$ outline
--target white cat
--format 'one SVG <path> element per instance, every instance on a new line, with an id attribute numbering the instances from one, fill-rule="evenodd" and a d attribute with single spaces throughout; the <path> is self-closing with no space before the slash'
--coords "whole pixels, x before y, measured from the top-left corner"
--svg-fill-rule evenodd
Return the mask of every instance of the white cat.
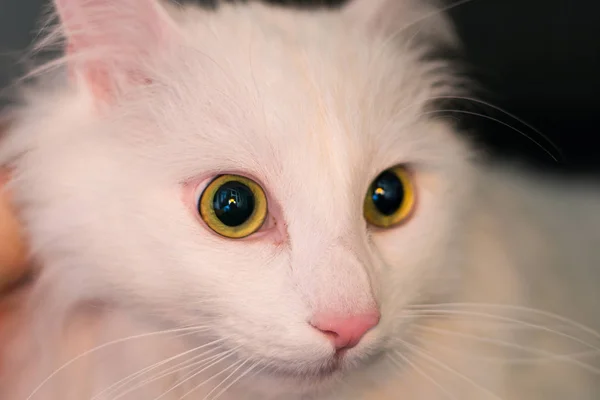
<path id="1" fill-rule="evenodd" d="M 438 99 L 461 95 L 462 84 L 450 63 L 430 56 L 438 47 L 456 45 L 451 26 L 438 8 L 417 0 L 354 0 L 339 10 L 301 11 L 255 3 L 220 6 L 216 12 L 146 0 L 55 0 L 68 50 L 66 57 L 41 70 L 41 83 L 30 91 L 0 149 L 0 163 L 14 168 L 12 187 L 40 270 L 2 369 L 0 398 L 9 400 L 300 399 L 356 400 L 437 399 L 485 400 L 598 399 L 599 341 L 600 194 L 584 182 L 557 182 L 512 169 L 485 166 L 465 138 L 433 107 Z"/>

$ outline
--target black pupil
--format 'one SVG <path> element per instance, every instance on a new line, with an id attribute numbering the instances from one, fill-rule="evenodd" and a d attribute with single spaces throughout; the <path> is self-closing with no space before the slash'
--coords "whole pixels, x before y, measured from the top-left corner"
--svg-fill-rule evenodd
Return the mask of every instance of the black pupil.
<path id="1" fill-rule="evenodd" d="M 239 182 L 232 181 L 224 184 L 219 188 L 215 194 L 213 201 L 213 207 L 216 215 L 222 223 L 230 227 L 236 227 L 241 225 L 248 221 L 254 211 L 255 201 L 252 191 L 245 185 Z"/>
<path id="2" fill-rule="evenodd" d="M 390 171 L 386 171 L 379 175 L 373 184 L 371 191 L 371 196 L 374 204 L 380 213 L 386 216 L 392 215 L 399 210 L 403 202 L 405 193 L 402 182 L 397 175 Z"/>

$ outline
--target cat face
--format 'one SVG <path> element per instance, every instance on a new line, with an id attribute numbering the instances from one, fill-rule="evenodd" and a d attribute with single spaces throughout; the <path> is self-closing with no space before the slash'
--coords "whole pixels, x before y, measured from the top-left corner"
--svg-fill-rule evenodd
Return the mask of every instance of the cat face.
<path id="1" fill-rule="evenodd" d="M 222 7 L 214 14 L 194 8 L 176 9 L 141 0 L 113 1 L 56 1 L 69 44 L 69 80 L 57 90 L 39 95 L 28 111 L 36 115 L 16 131 L 37 132 L 13 146 L 28 149 L 17 163 L 18 194 L 35 248 L 45 266 L 40 285 L 65 305 L 96 298 L 134 309 L 142 315 L 177 327 L 196 324 L 207 328 L 199 339 L 220 338 L 222 347 L 235 351 L 227 363 L 247 358 L 263 376 L 302 391 L 351 370 L 362 370 L 383 358 L 387 347 L 401 331 L 403 308 L 426 297 L 453 290 L 438 283 L 459 275 L 452 234 L 468 184 L 467 148 L 428 105 L 431 99 L 449 94 L 449 75 L 439 63 L 425 60 L 427 46 L 418 37 L 446 39 L 439 29 L 446 22 L 438 15 L 415 34 L 407 24 L 431 10 L 409 2 L 356 0 L 341 11 L 299 12 L 254 4 Z M 374 195 L 399 181 L 401 199 L 374 200 Z M 414 195 L 395 224 L 378 223 L 396 212 L 408 194 Z M 365 208 L 380 212 L 391 201 L 391 212 L 373 217 Z M 229 212 L 235 220 L 228 225 L 216 214 Z"/>

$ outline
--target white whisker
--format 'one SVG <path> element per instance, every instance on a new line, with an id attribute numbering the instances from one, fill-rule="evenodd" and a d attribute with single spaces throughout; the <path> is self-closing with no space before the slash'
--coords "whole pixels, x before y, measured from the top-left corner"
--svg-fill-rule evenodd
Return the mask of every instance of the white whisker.
<path id="1" fill-rule="evenodd" d="M 478 112 L 456 109 L 438 109 L 436 110 L 426 111 L 421 113 L 420 115 L 424 115 L 440 113 L 455 113 L 460 114 L 477 116 L 482 118 L 487 119 L 502 125 L 511 129 L 520 134 L 529 140 L 537 146 L 542 150 L 555 161 L 559 160 L 547 149 L 540 143 L 535 139 L 523 131 L 515 127 L 508 123 L 501 120 Z"/>
<path id="2" fill-rule="evenodd" d="M 600 369 L 594 367 L 574 359 L 572 354 L 556 354 L 541 350 L 489 338 L 457 332 L 451 330 L 424 326 L 415 326 L 414 328 L 423 330 L 428 332 L 470 339 L 484 343 L 487 343 L 519 350 L 543 357 L 541 360 L 548 361 L 561 361 L 573 364 L 596 374 L 600 374 Z"/>
<path id="3" fill-rule="evenodd" d="M 206 344 L 181 353 L 156 363 L 126 377 L 114 383 L 94 396 L 91 400 L 98 400 L 103 395 L 119 389 L 131 381 L 159 367 L 172 361 L 202 349 L 208 346 L 214 345 L 223 341 L 227 338 L 222 338 Z M 189 362 L 210 352 L 217 349 L 210 349 L 210 350 L 194 357 L 189 360 L 185 361 L 167 369 L 167 370 L 179 367 L 184 364 Z"/>
<path id="4" fill-rule="evenodd" d="M 243 373 L 220 391 L 212 400 L 216 400 L 235 384 L 250 373 L 258 364 L 259 363 L 256 363 L 251 366 Z M 258 373 L 266 368 L 266 366 L 257 371 Z"/>
<path id="5" fill-rule="evenodd" d="M 520 311 L 547 317 L 566 323 L 582 330 L 600 339 L 600 333 L 593 329 L 585 325 L 573 320 L 557 314 L 538 309 L 531 308 L 523 306 L 498 304 L 486 303 L 441 303 L 437 304 L 433 304 L 429 305 L 425 304 L 421 305 L 411 305 L 410 309 L 427 309 L 432 308 L 439 309 L 443 307 L 461 308 L 479 308 L 484 307 L 498 309 L 503 309 L 513 311 Z"/>
<path id="6" fill-rule="evenodd" d="M 182 379 L 169 389 L 154 399 L 154 400 L 158 400 L 162 398 L 174 390 L 192 379 L 193 379 L 208 369 L 224 360 L 233 355 L 239 346 L 220 354 L 216 360 L 207 365 L 206 364 L 202 364 L 199 370 L 197 369 L 193 371 Z M 202 362 L 198 363 L 201 364 Z"/>
<path id="7" fill-rule="evenodd" d="M 239 370 L 249 361 L 248 359 L 244 361 L 227 376 L 206 395 L 203 400 L 207 400 L 210 396 L 224 384 Z"/>
<path id="8" fill-rule="evenodd" d="M 126 389 L 111 399 L 113 400 L 117 400 L 130 393 L 153 382 L 157 381 L 170 375 L 176 374 L 187 369 L 194 369 L 190 374 L 192 374 L 200 368 L 211 362 L 217 358 L 222 357 L 223 352 L 219 353 L 198 361 L 188 360 L 178 364 L 177 365 L 144 380 Z M 216 349 L 212 349 L 194 358 L 195 359 L 203 356 Z"/>
<path id="9" fill-rule="evenodd" d="M 400 352 L 396 350 L 395 354 L 398 356 L 418 373 L 434 385 L 448 397 L 456 400 L 456 397 L 453 395 L 445 388 L 438 382 L 436 381 L 429 375 L 418 366 L 415 362 L 410 360 L 409 358 L 405 356 Z M 396 363 L 398 362 L 394 358 L 390 356 L 390 360 L 400 368 L 402 367 Z"/>
<path id="10" fill-rule="evenodd" d="M 461 316 L 469 316 L 493 319 L 510 322 L 549 333 L 571 340 L 596 351 L 600 352 L 600 348 L 574 336 L 563 332 L 552 329 L 546 326 L 527 322 L 512 318 L 495 315 L 486 313 L 467 311 L 439 310 L 431 309 L 433 310 L 421 310 L 413 315 L 431 316 L 437 314 L 443 314 Z"/>
<path id="11" fill-rule="evenodd" d="M 172 329 L 148 333 L 130 336 L 128 337 L 115 340 L 108 342 L 81 353 L 64 364 L 53 372 L 38 385 L 27 398 L 26 400 L 31 400 L 43 386 L 59 373 L 77 361 L 96 352 L 111 346 L 133 340 L 179 332 L 198 330 L 198 327 L 188 327 L 182 328 Z"/>
<path id="12" fill-rule="evenodd" d="M 426 351 L 413 344 L 407 342 L 403 340 L 398 339 L 402 344 L 415 352 L 420 356 L 428 360 L 432 363 L 445 370 L 455 375 L 471 385 L 485 393 L 489 396 L 497 400 L 502 400 L 500 397 L 493 393 L 489 390 L 478 384 L 470 378 L 453 368 L 442 362 L 438 360 Z"/>
<path id="13" fill-rule="evenodd" d="M 180 397 L 180 400 L 181 400 L 185 398 L 213 379 L 222 374 L 235 367 L 240 363 L 243 361 L 239 360 L 228 367 L 215 374 L 214 374 L 204 381 L 197 385 Z"/>
<path id="14" fill-rule="evenodd" d="M 445 99 L 449 99 L 464 100 L 479 104 L 484 105 L 493 109 L 501 112 L 507 116 L 520 123 L 543 138 L 547 143 L 551 145 L 553 149 L 557 152 L 560 158 L 565 158 L 560 148 L 546 135 L 532 125 L 528 123 L 522 119 L 502 108 L 491 103 L 473 97 L 463 96 L 435 96 L 429 98 L 430 100 Z"/>

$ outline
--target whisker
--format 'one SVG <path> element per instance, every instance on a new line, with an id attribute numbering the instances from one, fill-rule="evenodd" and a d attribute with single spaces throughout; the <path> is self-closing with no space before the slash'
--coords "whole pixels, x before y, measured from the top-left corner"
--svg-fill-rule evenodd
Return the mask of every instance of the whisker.
<path id="1" fill-rule="evenodd" d="M 174 390 L 192 379 L 193 379 L 206 370 L 226 359 L 235 353 L 235 351 L 240 346 L 229 350 L 225 352 L 220 354 L 220 357 L 216 360 L 207 365 L 201 363 L 197 363 L 202 365 L 199 370 L 195 370 L 191 372 L 191 373 L 184 377 L 172 387 L 159 396 L 153 400 L 158 400 L 162 398 Z"/>
<path id="2" fill-rule="evenodd" d="M 456 370 L 452 368 L 446 364 L 438 360 L 426 351 L 413 344 L 412 344 L 400 339 L 398 339 L 402 344 L 415 352 L 422 357 L 426 359 L 443 369 L 449 372 L 454 374 L 466 382 L 485 393 L 489 396 L 497 400 L 502 400 L 500 397 L 493 393 L 489 390 L 478 384 L 470 378 Z"/>
<path id="3" fill-rule="evenodd" d="M 418 325 L 414 327 L 428 332 L 458 337 L 475 340 L 483 343 L 487 343 L 523 351 L 526 352 L 545 357 L 546 358 L 541 360 L 549 360 L 562 361 L 568 363 L 573 364 L 596 374 L 600 374 L 600 369 L 596 368 L 592 366 L 572 358 L 572 354 L 556 354 L 539 349 L 536 349 L 524 346 L 502 341 L 454 331 L 447 329 L 427 327 L 427 326 Z"/>
<path id="4" fill-rule="evenodd" d="M 39 391 L 46 384 L 59 373 L 77 361 L 96 352 L 117 344 L 124 343 L 133 340 L 179 332 L 198 330 L 198 327 L 186 327 L 184 328 L 170 329 L 131 336 L 111 341 L 103 344 L 79 354 L 64 364 L 53 372 L 38 385 L 27 398 L 26 400 L 31 400 Z"/>
<path id="5" fill-rule="evenodd" d="M 486 303 L 440 303 L 436 304 L 411 305 L 410 309 L 423 309 L 434 308 L 439 309 L 443 307 L 464 308 L 479 308 L 484 307 L 526 312 L 555 319 L 580 329 L 600 339 L 600 333 L 590 327 L 578 322 L 560 315 L 542 310 L 523 306 Z"/>
<path id="6" fill-rule="evenodd" d="M 398 351 L 394 353 L 401 358 L 407 364 L 420 374 L 422 376 L 435 386 L 441 391 L 448 397 L 456 400 L 457 398 L 453 395 L 438 382 L 434 379 L 415 363 Z M 389 357 L 395 365 L 401 368 L 401 366 L 397 364 L 396 360 L 391 356 Z"/>
<path id="7" fill-rule="evenodd" d="M 202 349 L 206 347 L 226 340 L 226 338 L 222 338 L 206 344 L 181 353 L 156 363 L 128 376 L 114 383 L 94 396 L 91 400 L 99 400 L 100 397 L 112 391 L 119 390 L 120 388 L 138 377 L 143 375 L 172 361 Z M 216 349 L 212 349 L 187 361 L 187 362 L 192 361 L 194 358 L 202 356 L 211 351 Z M 170 368 L 175 368 L 185 363 L 185 361 Z"/>
<path id="8" fill-rule="evenodd" d="M 484 101 L 473 97 L 461 96 L 436 96 L 428 98 L 431 100 L 444 99 L 449 99 L 464 100 L 484 105 L 502 113 L 523 125 L 541 137 L 555 150 L 560 158 L 564 161 L 564 155 L 559 147 L 546 135 L 532 125 L 520 118 L 504 109 L 489 102 Z"/>
<path id="9" fill-rule="evenodd" d="M 259 363 L 256 363 L 251 366 L 243 373 L 237 378 L 219 392 L 212 400 L 216 400 L 222 395 L 230 388 L 239 381 L 245 376 L 249 374 L 258 364 Z M 266 366 L 262 367 L 258 372 L 260 372 L 266 368 Z"/>
<path id="10" fill-rule="evenodd" d="M 178 334 L 173 335 L 172 338 L 175 339 L 183 338 L 187 336 L 191 336 L 196 334 L 199 332 L 204 332 L 210 330 L 210 327 L 205 327 L 203 328 L 197 332 L 186 332 Z"/>
<path id="11" fill-rule="evenodd" d="M 426 111 L 420 114 L 421 115 L 433 114 L 440 113 L 453 113 L 469 115 L 477 116 L 482 118 L 487 119 L 502 125 L 511 129 L 520 134 L 529 140 L 546 153 L 550 157 L 555 161 L 558 162 L 558 160 L 549 150 L 536 140 L 532 137 L 523 131 L 497 118 L 492 117 L 484 114 L 471 111 L 455 109 L 438 109 L 436 110 Z"/>
<path id="12" fill-rule="evenodd" d="M 203 400 L 207 400 L 210 396 L 224 384 L 233 376 L 237 373 L 237 371 L 241 369 L 249 360 L 248 359 L 244 361 L 236 368 L 226 377 L 217 385 L 207 393 Z"/>
<path id="13" fill-rule="evenodd" d="M 180 400 L 181 400 L 188 396 L 201 387 L 213 379 L 220 375 L 237 366 L 241 361 L 241 360 L 234 363 L 228 367 L 217 373 L 212 375 L 212 376 L 205 380 L 201 383 L 197 385 L 180 397 Z"/>
<path id="14" fill-rule="evenodd" d="M 474 312 L 464 311 L 440 310 L 421 310 L 420 312 L 423 317 L 438 314 L 444 314 L 462 316 L 471 316 L 485 318 L 496 319 L 510 322 L 546 332 L 568 339 L 590 348 L 600 353 L 600 348 L 597 347 L 583 340 L 571 335 L 552 329 L 542 325 L 530 323 L 511 318 L 490 314 Z"/>
<path id="15" fill-rule="evenodd" d="M 485 322 L 485 327 L 496 332 L 505 331 L 505 332 L 530 331 L 533 329 L 529 326 L 525 326 L 518 324 L 512 322 L 492 319 L 488 319 L 484 321 L 478 320 L 480 327 L 483 327 Z M 400 315 L 395 317 L 396 320 L 407 320 L 414 321 L 418 319 L 428 319 L 435 318 L 436 321 L 446 320 L 447 321 L 456 321 L 456 315 L 454 314 L 447 315 L 436 313 L 432 309 L 429 313 L 423 313 L 413 312 L 408 315 Z M 554 327 L 558 329 L 574 328 L 572 326 L 557 324 L 552 325 L 548 325 L 548 327 Z M 470 315 L 462 315 L 460 316 L 466 319 Z M 477 320 L 474 316 L 473 319 Z"/>
<path id="16" fill-rule="evenodd" d="M 409 109 L 413 107 L 419 106 L 426 102 L 438 99 L 461 99 L 488 106 L 493 109 L 499 111 L 523 125 L 544 139 L 556 152 L 561 160 L 565 159 L 564 155 L 560 149 L 549 137 L 533 126 L 515 115 L 491 103 L 471 97 L 463 96 L 431 96 L 424 99 L 420 99 L 400 108 L 386 123 L 380 130 L 380 132 L 386 132 L 390 125 L 394 123 L 398 117 Z M 436 109 L 425 111 L 417 115 L 415 119 L 419 119 L 421 116 L 439 113 L 453 113 L 477 116 L 495 122 L 508 128 L 518 133 L 530 141 L 556 162 L 560 162 L 558 158 L 542 144 L 530 135 L 510 124 L 494 117 L 472 111 L 456 109 Z M 408 122 L 402 129 L 411 124 Z"/>
<path id="17" fill-rule="evenodd" d="M 176 374 L 187 369 L 194 369 L 190 374 L 193 374 L 197 369 L 207 365 L 215 359 L 223 356 L 223 352 L 211 356 L 195 362 L 194 360 L 201 357 L 217 349 L 211 349 L 191 359 L 180 363 L 164 371 L 146 379 L 124 390 L 114 397 L 113 400 L 116 400 L 140 388 L 170 375 Z M 189 376 L 189 374 L 184 376 Z"/>
<path id="18" fill-rule="evenodd" d="M 432 342 L 427 344 L 428 347 L 434 347 L 442 350 L 447 351 L 464 358 L 470 358 L 479 361 L 494 363 L 504 363 L 514 365 L 526 365 L 537 364 L 545 362 L 551 362 L 552 360 L 548 358 L 541 357 L 499 357 L 485 356 L 474 354 L 468 354 L 457 349 L 456 346 L 445 345 L 440 343 Z M 592 356 L 597 357 L 592 351 L 583 351 L 579 352 L 559 355 L 571 358 L 575 360 Z"/>

